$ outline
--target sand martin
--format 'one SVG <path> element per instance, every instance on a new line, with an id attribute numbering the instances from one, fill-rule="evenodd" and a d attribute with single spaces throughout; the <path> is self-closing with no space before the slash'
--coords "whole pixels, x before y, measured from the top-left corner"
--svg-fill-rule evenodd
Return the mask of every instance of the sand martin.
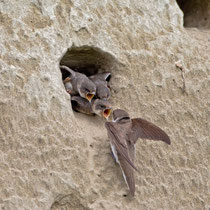
<path id="1" fill-rule="evenodd" d="M 111 77 L 111 73 L 98 73 L 100 74 L 96 74 L 89 77 L 89 79 L 93 81 L 96 86 L 96 96 L 100 99 L 108 100 L 110 96 L 110 89 L 108 85 L 108 81 L 109 82 Z"/>
<path id="2" fill-rule="evenodd" d="M 66 74 L 66 72 L 69 72 L 69 74 L 70 75 L 66 76 L 70 78 L 70 82 L 72 86 L 72 90 L 71 95 L 75 95 L 78 94 L 82 97 L 87 99 L 90 102 L 96 93 L 96 85 L 85 75 L 81 73 L 73 71 L 73 70 L 66 66 L 60 66 L 60 67 L 62 74 Z M 64 80 L 67 78 L 63 78 Z"/>
<path id="3" fill-rule="evenodd" d="M 63 81 L 66 91 L 70 94 L 74 93 L 73 92 L 73 88 L 71 82 L 71 78 L 70 77 L 66 77 Z"/>
<path id="4" fill-rule="evenodd" d="M 171 143 L 169 137 L 162 129 L 151 123 L 145 120 L 140 118 L 136 118 L 132 119 L 129 116 L 127 112 L 121 109 L 117 109 L 113 111 L 113 122 L 106 122 L 105 124 L 110 142 L 112 151 L 117 163 L 119 164 L 123 174 L 123 176 L 132 196 L 134 196 L 135 192 L 135 188 L 134 171 L 133 169 L 137 170 L 134 164 L 135 152 L 135 144 L 138 138 L 154 140 L 159 140 L 169 144 Z"/>
<path id="5" fill-rule="evenodd" d="M 87 102 L 89 101 L 79 96 L 72 96 L 71 100 L 72 108 L 75 111 L 86 114 L 90 115 L 94 115 L 95 114 L 101 117 L 103 117 L 107 119 L 107 121 L 109 117 L 111 112 L 111 105 L 108 101 L 99 99 L 92 99 L 91 103 Z"/>

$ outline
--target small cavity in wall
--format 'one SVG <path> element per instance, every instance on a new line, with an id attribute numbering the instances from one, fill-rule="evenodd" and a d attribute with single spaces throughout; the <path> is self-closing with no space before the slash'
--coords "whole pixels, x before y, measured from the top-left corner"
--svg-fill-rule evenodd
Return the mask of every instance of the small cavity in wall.
<path id="1" fill-rule="evenodd" d="M 208 0 L 177 0 L 177 2 L 181 10 L 183 11 L 184 15 L 184 27 L 193 27 L 201 29 L 210 29 L 210 1 Z"/>
<path id="2" fill-rule="evenodd" d="M 111 54 L 100 49 L 92 46 L 81 46 L 79 47 L 71 46 L 63 56 L 60 62 L 62 78 L 66 90 L 71 96 L 71 104 L 74 111 L 89 115 L 93 115 L 97 114 L 98 116 L 108 118 L 111 112 L 112 106 L 109 100 L 111 96 L 112 89 L 110 84 L 110 79 L 113 78 L 116 73 L 119 66 L 117 60 Z M 70 82 L 73 77 L 74 71 L 81 73 L 87 76 L 85 77 L 77 74 L 78 79 L 80 76 L 80 80 L 76 79 L 78 85 L 74 82 Z M 103 74 L 98 75 L 94 77 L 88 77 L 102 72 Z M 81 83 L 78 81 L 83 81 Z"/>
<path id="3" fill-rule="evenodd" d="M 76 47 L 74 46 L 69 48 L 62 58 L 60 62 L 60 65 L 64 65 L 70 68 L 75 71 L 85 74 L 86 76 L 90 76 L 95 74 L 98 73 L 107 72 L 111 72 L 111 74 L 116 65 L 116 61 L 114 57 L 110 54 L 98 48 L 90 46 L 86 46 Z M 62 79 L 65 79 L 68 75 L 69 73 L 64 70 L 62 70 Z"/>

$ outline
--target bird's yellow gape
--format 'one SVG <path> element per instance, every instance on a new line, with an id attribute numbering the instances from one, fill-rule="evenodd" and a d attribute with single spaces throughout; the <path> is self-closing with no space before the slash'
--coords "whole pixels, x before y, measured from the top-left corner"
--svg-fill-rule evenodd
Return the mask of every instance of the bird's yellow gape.
<path id="1" fill-rule="evenodd" d="M 87 93 L 86 96 L 86 98 L 90 103 L 91 101 L 94 96 L 94 94 Z"/>
<path id="2" fill-rule="evenodd" d="M 110 116 L 111 112 L 111 109 L 106 109 L 103 111 L 103 115 L 106 119 Z"/>

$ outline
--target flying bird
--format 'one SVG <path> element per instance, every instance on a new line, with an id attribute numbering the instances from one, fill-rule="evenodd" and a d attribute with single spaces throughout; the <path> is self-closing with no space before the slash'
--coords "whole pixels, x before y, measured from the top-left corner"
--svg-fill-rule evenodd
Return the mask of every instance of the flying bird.
<path id="1" fill-rule="evenodd" d="M 112 109 L 111 105 L 108 101 L 99 99 L 92 99 L 91 103 L 87 102 L 89 101 L 79 96 L 73 96 L 71 99 L 72 109 L 75 111 L 89 115 L 93 115 L 95 114 L 101 117 L 103 117 L 107 119 L 107 121 L 111 113 L 111 109 Z"/>
<path id="2" fill-rule="evenodd" d="M 121 109 L 117 109 L 113 111 L 113 122 L 106 122 L 105 125 L 110 141 L 112 152 L 114 156 L 116 161 L 120 166 L 123 176 L 132 196 L 134 196 L 135 190 L 134 169 L 138 171 L 134 164 L 135 152 L 135 144 L 139 138 L 160 141 L 162 141 L 168 144 L 171 144 L 169 136 L 160 128 L 153 124 L 145 120 L 140 118 L 136 118 L 132 119 L 129 116 L 127 112 Z"/>
<path id="3" fill-rule="evenodd" d="M 96 94 L 97 98 L 101 99 L 108 100 L 110 96 L 110 89 L 108 85 L 108 81 L 109 82 L 111 77 L 111 73 L 99 73 L 94 75 L 93 75 L 88 78 L 92 81 L 93 81 L 96 86 Z"/>
<path id="4" fill-rule="evenodd" d="M 60 66 L 61 71 L 68 72 L 69 72 L 70 84 L 71 82 L 72 88 L 71 95 L 75 95 L 79 94 L 82 97 L 86 99 L 90 102 L 96 93 L 96 85 L 85 75 L 81 73 L 77 72 L 74 71 L 66 66 Z"/>

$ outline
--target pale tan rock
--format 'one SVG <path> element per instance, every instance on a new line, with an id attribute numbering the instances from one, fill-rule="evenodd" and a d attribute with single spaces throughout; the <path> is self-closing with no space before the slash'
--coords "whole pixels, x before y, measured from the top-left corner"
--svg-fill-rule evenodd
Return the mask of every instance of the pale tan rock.
<path id="1" fill-rule="evenodd" d="M 208 41 L 204 43 L 197 36 L 200 30 L 189 33 L 183 27 L 183 14 L 174 0 L 150 1 L 117 1 L 113 0 L 103 1 L 92 0 L 82 1 L 57 0 L 47 1 L 28 1 L 0 0 L 0 7 L 0 125 L 0 210 L 28 209 L 54 209 L 110 209 L 114 210 L 183 209 L 208 209 L 208 166 L 207 151 L 209 136 L 209 111 L 210 102 L 209 95 L 210 83 L 209 79 L 210 63 Z M 71 108 L 70 97 L 63 87 L 59 63 L 66 51 L 73 46 L 78 47 L 88 46 L 98 50 L 98 54 L 105 56 L 108 68 L 104 62 L 101 70 L 110 70 L 112 74 L 111 86 L 112 90 L 111 100 L 113 107 L 126 109 L 132 117 L 138 116 L 150 120 L 165 130 L 171 138 L 171 146 L 155 142 L 148 142 L 141 140 L 137 143 L 136 165 L 141 173 L 135 173 L 136 183 L 136 196 L 132 200 L 130 196 L 124 197 L 128 190 L 122 176 L 119 166 L 115 164 L 111 155 L 109 143 L 103 122 L 100 118 L 74 113 Z M 182 92 L 183 83 L 180 70 L 174 65 L 177 60 L 182 60 L 185 72 L 186 93 Z"/>

